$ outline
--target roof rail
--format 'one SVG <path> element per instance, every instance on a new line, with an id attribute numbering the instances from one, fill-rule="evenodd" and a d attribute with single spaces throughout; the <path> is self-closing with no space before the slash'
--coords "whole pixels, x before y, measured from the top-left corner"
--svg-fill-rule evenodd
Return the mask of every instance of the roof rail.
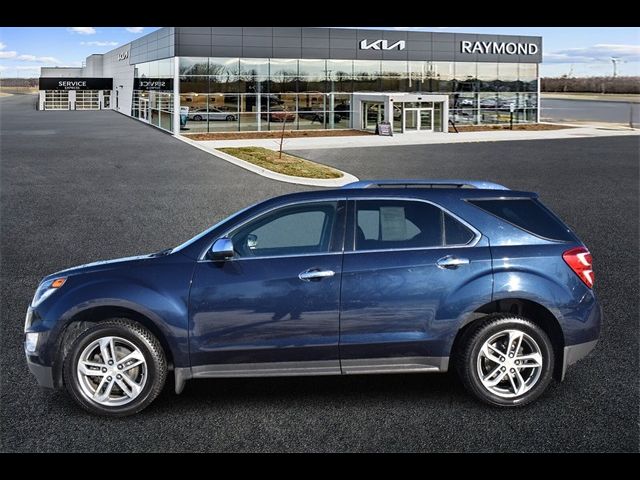
<path id="1" fill-rule="evenodd" d="M 507 187 L 493 182 L 470 180 L 452 179 L 385 179 L 383 180 L 363 180 L 347 184 L 341 188 L 346 189 L 381 188 L 468 188 L 497 190 L 509 190 Z"/>

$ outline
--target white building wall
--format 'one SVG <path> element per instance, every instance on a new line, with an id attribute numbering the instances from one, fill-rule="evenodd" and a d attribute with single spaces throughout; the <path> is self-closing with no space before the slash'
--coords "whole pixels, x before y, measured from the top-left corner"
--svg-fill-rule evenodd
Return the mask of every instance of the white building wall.
<path id="1" fill-rule="evenodd" d="M 127 44 L 103 55 L 102 66 L 102 77 L 113 77 L 113 89 L 111 99 L 111 108 L 127 115 L 131 115 L 134 74 L 134 66 L 129 64 L 130 58 L 130 52 L 131 44 Z"/>
<path id="2" fill-rule="evenodd" d="M 86 66 L 83 70 L 83 77 L 98 78 L 103 77 L 103 54 L 95 54 L 90 56 L 86 60 Z"/>
<path id="3" fill-rule="evenodd" d="M 41 77 L 61 77 L 65 78 L 74 77 L 81 77 L 85 76 L 82 67 L 75 68 L 67 67 L 41 67 Z"/>

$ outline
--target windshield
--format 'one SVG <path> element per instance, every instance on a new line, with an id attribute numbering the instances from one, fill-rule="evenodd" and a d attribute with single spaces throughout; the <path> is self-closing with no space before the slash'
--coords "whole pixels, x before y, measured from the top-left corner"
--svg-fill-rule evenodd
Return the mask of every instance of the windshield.
<path id="1" fill-rule="evenodd" d="M 182 244 L 172 249 L 171 253 L 179 252 L 180 251 L 196 242 L 214 230 L 226 222 L 236 217 L 250 209 L 256 205 L 257 203 L 245 208 L 223 219 L 208 229 L 200 233 L 194 237 L 188 240 Z"/>

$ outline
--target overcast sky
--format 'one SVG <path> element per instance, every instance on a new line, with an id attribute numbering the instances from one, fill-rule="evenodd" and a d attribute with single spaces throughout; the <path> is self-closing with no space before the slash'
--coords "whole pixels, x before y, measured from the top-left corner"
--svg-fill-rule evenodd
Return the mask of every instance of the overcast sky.
<path id="1" fill-rule="evenodd" d="M 382 27 L 388 29 L 409 29 L 413 30 L 470 33 L 481 33 L 542 36 L 544 60 L 541 69 L 541 76 L 559 76 L 570 72 L 575 76 L 612 75 L 612 57 L 618 58 L 618 75 L 640 75 L 640 28 L 622 27 L 440 27 Z M 88 55 L 95 53 L 103 53 L 157 29 L 153 27 L 52 27 L 48 28 L 4 27 L 0 29 L 0 77 L 29 77 L 38 76 L 40 66 L 79 66 Z"/>

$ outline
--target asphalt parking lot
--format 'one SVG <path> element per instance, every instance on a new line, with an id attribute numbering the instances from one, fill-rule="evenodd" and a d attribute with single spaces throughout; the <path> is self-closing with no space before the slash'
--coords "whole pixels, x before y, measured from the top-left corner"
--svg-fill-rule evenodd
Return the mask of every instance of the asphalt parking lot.
<path id="1" fill-rule="evenodd" d="M 23 316 L 42 275 L 81 263 L 160 250 L 181 242 L 239 208 L 268 197 L 305 188 L 268 180 L 212 157 L 157 130 L 113 112 L 33 112 L 32 97 L 0 98 L 1 277 L 2 285 L 0 377 L 0 450 L 9 452 L 198 451 L 232 452 L 245 451 L 417 451 L 421 452 L 530 451 L 638 451 L 638 137 L 509 142 L 360 149 L 301 151 L 302 156 L 331 164 L 363 178 L 406 177 L 466 177 L 497 181 L 510 187 L 538 191 L 545 202 L 573 226 L 594 253 L 597 291 L 606 314 L 601 341 L 593 355 L 570 369 L 565 383 L 554 383 L 540 400 L 522 410 L 500 410 L 483 406 L 468 396 L 453 375 L 392 375 L 266 379 L 223 379 L 190 381 L 182 395 L 174 396 L 170 384 L 154 404 L 137 416 L 117 420 L 94 417 L 79 409 L 65 393 L 40 390 L 25 365 L 22 342 Z"/>

